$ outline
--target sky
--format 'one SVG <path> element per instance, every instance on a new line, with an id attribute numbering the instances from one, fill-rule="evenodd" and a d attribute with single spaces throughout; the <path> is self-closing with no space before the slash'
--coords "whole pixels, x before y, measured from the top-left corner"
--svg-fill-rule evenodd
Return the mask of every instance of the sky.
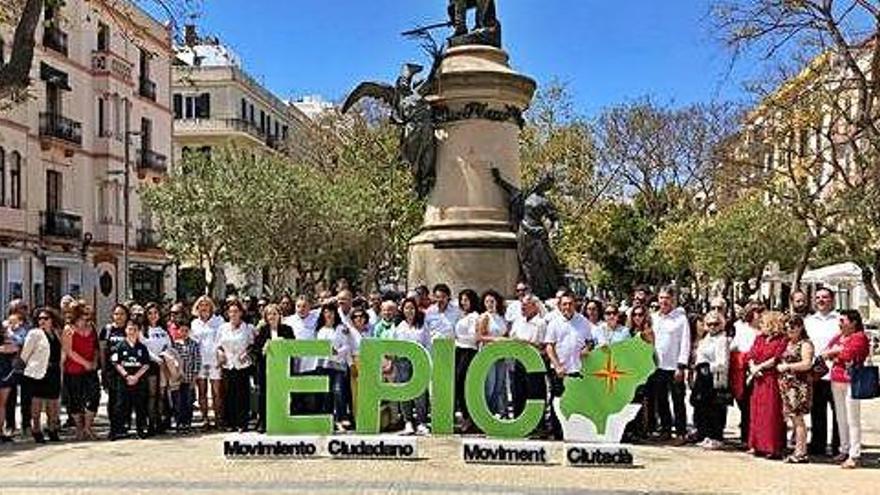
<path id="1" fill-rule="evenodd" d="M 730 69 L 731 56 L 713 32 L 709 12 L 709 0 L 495 0 L 503 27 L 504 45 L 515 69 L 534 78 L 541 85 L 557 79 L 568 85 L 579 113 L 594 114 L 604 107 L 649 96 L 660 102 L 684 105 L 697 102 L 746 99 L 742 86 L 747 68 L 741 60 Z M 318 94 L 331 101 L 339 101 L 362 80 L 394 80 L 403 61 L 428 62 L 416 43 L 403 37 L 399 33 L 415 27 L 446 20 L 446 0 L 206 0 L 197 23 L 202 34 L 215 35 L 239 54 L 246 70 L 283 99 Z M 446 36 L 444 29 L 438 31 L 437 38 Z"/>

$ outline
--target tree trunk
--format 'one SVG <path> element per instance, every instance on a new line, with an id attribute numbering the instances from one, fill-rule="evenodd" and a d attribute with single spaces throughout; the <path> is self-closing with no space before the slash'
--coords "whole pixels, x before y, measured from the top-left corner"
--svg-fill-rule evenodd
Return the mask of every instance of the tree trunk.
<path id="1" fill-rule="evenodd" d="M 813 252 L 818 245 L 818 241 L 815 237 L 811 237 L 805 245 L 802 255 L 798 261 L 795 270 L 792 285 L 793 290 L 801 290 L 802 279 L 812 255 Z"/>
<path id="2" fill-rule="evenodd" d="M 880 253 L 875 258 L 873 266 L 864 263 L 860 267 L 862 271 L 862 279 L 865 289 L 875 306 L 880 307 L 880 280 L 877 279 L 877 273 L 880 273 Z"/>
<path id="3" fill-rule="evenodd" d="M 0 99 L 11 98 L 16 101 L 21 101 L 24 96 L 24 91 L 30 86 L 30 71 L 33 61 L 35 42 L 35 34 L 43 9 L 43 0 L 27 0 L 22 10 L 21 16 L 14 32 L 11 58 L 8 63 L 0 67 Z"/>

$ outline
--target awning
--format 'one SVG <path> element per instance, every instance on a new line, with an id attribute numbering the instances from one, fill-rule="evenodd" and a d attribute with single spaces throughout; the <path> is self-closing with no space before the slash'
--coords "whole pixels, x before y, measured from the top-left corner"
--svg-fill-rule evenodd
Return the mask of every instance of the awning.
<path id="1" fill-rule="evenodd" d="M 837 285 L 843 283 L 861 283 L 862 279 L 862 271 L 855 263 L 849 262 L 826 266 L 805 272 L 802 278 L 802 282 L 810 284 L 830 284 Z"/>
<path id="2" fill-rule="evenodd" d="M 56 86 L 61 89 L 71 91 L 68 80 L 68 74 L 45 63 L 46 62 L 41 62 L 40 73 L 40 79 Z"/>

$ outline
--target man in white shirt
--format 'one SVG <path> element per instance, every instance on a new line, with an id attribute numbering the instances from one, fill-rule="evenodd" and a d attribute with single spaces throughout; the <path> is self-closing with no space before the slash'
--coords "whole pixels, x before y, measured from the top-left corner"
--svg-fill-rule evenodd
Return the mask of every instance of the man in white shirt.
<path id="1" fill-rule="evenodd" d="M 450 339 L 455 339 L 455 325 L 461 317 L 461 312 L 458 307 L 451 303 L 451 290 L 447 285 L 442 283 L 435 286 L 433 292 L 435 303 L 428 308 L 425 314 L 425 324 L 430 332 L 432 340 L 445 338 Z"/>
<path id="2" fill-rule="evenodd" d="M 282 323 L 292 328 L 296 340 L 315 340 L 317 333 L 317 322 L 320 310 L 311 308 L 310 302 L 306 296 L 302 295 L 295 299 L 295 313 L 282 319 Z M 296 373 L 302 375 L 314 375 L 318 374 L 316 357 L 304 357 L 295 359 L 294 368 Z M 318 394 L 302 394 L 303 412 L 308 413 L 320 412 L 322 396 Z"/>
<path id="3" fill-rule="evenodd" d="M 582 358 L 591 351 L 589 346 L 592 339 L 589 323 L 585 317 L 575 311 L 575 296 L 570 293 L 565 293 L 558 299 L 558 307 L 560 315 L 548 324 L 545 337 L 546 351 L 553 370 L 550 374 L 552 398 L 561 397 L 564 391 L 564 377 L 569 376 L 580 376 L 582 365 Z M 561 426 L 554 412 L 551 419 L 553 427 L 554 436 L 558 439 L 562 438 Z"/>
<path id="4" fill-rule="evenodd" d="M 522 301 L 524 297 L 531 295 L 530 287 L 523 282 L 518 282 L 515 288 L 516 298 L 513 300 L 506 302 L 505 309 L 505 319 L 510 325 L 522 316 Z"/>
<path id="5" fill-rule="evenodd" d="M 813 399 L 810 417 L 811 421 L 811 438 L 808 450 L 809 455 L 827 455 L 827 412 L 830 405 L 832 412 L 832 432 L 831 455 L 836 457 L 839 453 L 839 439 L 836 418 L 831 390 L 830 377 L 827 373 L 821 380 L 817 380 L 813 385 Z M 826 351 L 832 338 L 839 333 L 839 315 L 835 310 L 835 295 L 829 288 L 821 288 L 816 290 L 814 300 L 815 313 L 805 318 L 804 323 L 805 329 L 814 347 L 816 356 L 820 355 Z"/>
<path id="6" fill-rule="evenodd" d="M 655 348 L 658 361 L 657 369 L 652 377 L 654 383 L 655 401 L 661 424 L 660 429 L 661 437 L 669 438 L 672 432 L 673 420 L 669 404 L 669 398 L 671 394 L 673 404 L 675 432 L 679 442 L 683 441 L 686 434 L 687 422 L 685 400 L 685 373 L 688 367 L 691 349 L 690 326 L 685 310 L 677 306 L 675 288 L 667 286 L 661 289 L 658 294 L 658 311 L 653 318 L 653 328 L 655 336 Z"/>
<path id="7" fill-rule="evenodd" d="M 533 347 L 540 351 L 543 355 L 547 324 L 540 314 L 540 299 L 533 295 L 525 295 L 520 302 L 521 314 L 513 323 L 510 335 L 511 339 Z M 518 417 L 524 409 L 526 401 L 531 398 L 546 401 L 546 372 L 528 374 L 521 363 L 515 360 L 512 367 L 513 373 L 513 379 L 511 383 L 511 392 L 513 399 L 514 416 Z"/>

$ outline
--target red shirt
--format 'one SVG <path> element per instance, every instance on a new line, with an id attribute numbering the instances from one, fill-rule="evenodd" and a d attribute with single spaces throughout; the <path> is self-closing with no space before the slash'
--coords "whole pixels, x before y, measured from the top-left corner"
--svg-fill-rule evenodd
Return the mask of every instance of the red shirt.
<path id="1" fill-rule="evenodd" d="M 93 362 L 98 348 L 96 331 L 89 331 L 87 335 L 82 335 L 80 332 L 75 330 L 72 334 L 71 350 L 76 353 L 85 360 L 89 362 Z M 89 372 L 79 363 L 67 358 L 64 362 L 64 373 L 72 375 L 81 375 Z"/>
<path id="2" fill-rule="evenodd" d="M 847 368 L 854 364 L 862 365 L 868 357 L 869 351 L 869 341 L 864 331 L 852 333 L 848 336 L 844 336 L 840 333 L 832 339 L 829 344 L 829 348 L 839 345 L 842 345 L 842 351 L 834 358 L 830 373 L 830 378 L 832 382 L 843 383 L 849 383 L 850 379 Z"/>

